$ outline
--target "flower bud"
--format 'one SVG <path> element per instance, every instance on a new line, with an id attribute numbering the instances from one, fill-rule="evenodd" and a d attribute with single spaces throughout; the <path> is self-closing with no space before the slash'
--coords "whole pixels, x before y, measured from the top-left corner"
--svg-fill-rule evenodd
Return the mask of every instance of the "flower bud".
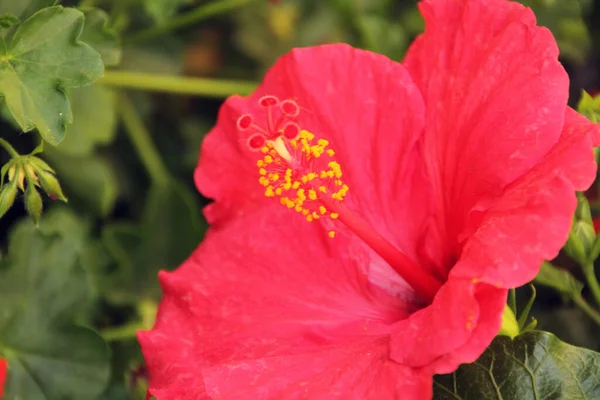
<path id="1" fill-rule="evenodd" d="M 13 205 L 17 191 L 17 186 L 15 181 L 11 181 L 0 189 L 0 217 L 2 217 L 10 208 Z"/>
<path id="2" fill-rule="evenodd" d="M 43 170 L 39 170 L 37 175 L 40 184 L 43 190 L 53 199 L 59 199 L 67 203 L 67 199 L 63 193 L 61 187 L 56 177 L 51 173 Z"/>
<path id="3" fill-rule="evenodd" d="M 39 224 L 39 220 L 41 216 L 43 207 L 42 202 L 41 196 L 35 188 L 34 182 L 28 182 L 27 189 L 25 193 L 25 202 L 26 210 L 37 226 Z"/>
<path id="4" fill-rule="evenodd" d="M 588 259 L 596 237 L 596 235 L 590 211 L 589 203 L 586 197 L 582 195 L 578 195 L 578 203 L 568 240 L 564 248 L 565 252 L 572 258 L 580 263 L 586 263 Z"/>
<path id="5" fill-rule="evenodd" d="M 500 331 L 497 335 L 508 336 L 512 339 L 519 335 L 520 331 L 518 322 L 515 315 L 509 306 L 505 306 L 505 308 L 502 317 L 502 325 Z"/>

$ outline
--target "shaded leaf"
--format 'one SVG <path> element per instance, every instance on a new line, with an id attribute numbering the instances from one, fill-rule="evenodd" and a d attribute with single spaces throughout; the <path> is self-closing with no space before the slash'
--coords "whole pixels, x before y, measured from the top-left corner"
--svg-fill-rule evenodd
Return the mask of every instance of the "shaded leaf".
<path id="1" fill-rule="evenodd" d="M 71 156 L 53 149 L 46 149 L 44 155 L 56 171 L 57 176 L 63 186 L 64 194 L 74 203 L 84 203 L 87 210 L 100 216 L 107 216 L 113 209 L 119 193 L 119 183 L 116 170 L 108 160 L 96 154 L 84 156 Z"/>
<path id="2" fill-rule="evenodd" d="M 69 100 L 64 92 L 65 88 L 86 86 L 91 84 L 103 75 L 104 67 L 99 54 L 88 45 L 77 40 L 83 28 L 84 16 L 79 10 L 54 6 L 37 12 L 18 27 L 8 47 L 0 40 L 0 90 L 11 114 L 25 132 L 37 128 L 44 139 L 55 146 L 65 137 L 66 127 L 72 120 Z"/>
<path id="3" fill-rule="evenodd" d="M 523 400 L 554 399 L 593 399 L 600 398 L 600 353 L 566 344 L 549 332 L 531 331 L 512 339 L 504 336 L 497 336 L 490 346 L 475 363 L 462 365 L 454 374 L 437 376 L 434 383 L 434 400 L 449 400 L 456 399 L 471 400 L 516 399 Z"/>
<path id="4" fill-rule="evenodd" d="M 48 220 L 43 220 L 39 230 L 29 221 L 19 223 L 10 235 L 8 256 L 0 264 L 0 353 L 8 362 L 8 375 L 5 390 L 5 399 L 47 400 L 52 399 L 92 399 L 103 391 L 109 376 L 109 356 L 107 347 L 99 335 L 88 329 L 74 325 L 72 321 L 86 302 L 88 287 L 85 273 L 81 267 L 81 244 L 85 240 L 81 235 L 86 233 L 85 224 L 65 208 L 48 212 Z"/>
<path id="5" fill-rule="evenodd" d="M 562 268 L 557 267 L 548 262 L 544 262 L 541 267 L 540 271 L 536 277 L 534 282 L 557 290 L 563 293 L 576 296 L 580 295 L 584 285 L 580 282 L 568 271 Z"/>
<path id="6" fill-rule="evenodd" d="M 10 14 L 18 18 L 22 21 L 26 20 L 28 18 L 36 12 L 44 8 L 52 6 L 57 3 L 57 0 L 2 0 L 0 3 L 0 14 Z"/>
<path id="7" fill-rule="evenodd" d="M 99 83 L 91 86 L 69 90 L 68 95 L 72 102 L 73 122 L 69 129 L 69 133 L 57 147 L 58 150 L 67 154 L 81 156 L 91 154 L 97 145 L 106 145 L 112 142 L 115 137 L 117 128 L 116 102 L 116 93 L 111 89 Z"/>
<path id="8" fill-rule="evenodd" d="M 134 301 L 143 296 L 156 297 L 161 296 L 156 275 L 160 269 L 173 269 L 186 259 L 199 243 L 207 227 L 201 215 L 201 209 L 197 197 L 185 186 L 176 181 L 168 183 L 166 187 L 155 185 L 150 189 L 139 225 L 117 223 L 108 225 L 103 232 L 103 240 L 108 252 L 112 255 L 119 267 L 118 272 L 113 278 L 113 284 L 107 289 L 111 291 L 109 297 L 118 302 Z"/>
<path id="9" fill-rule="evenodd" d="M 157 23 L 162 23 L 166 22 L 169 18 L 175 14 L 178 8 L 182 6 L 187 4 L 191 4 L 193 0 L 144 0 L 144 6 L 147 12 L 154 18 Z"/>
<path id="10" fill-rule="evenodd" d="M 85 24 L 80 39 L 94 48 L 101 55 L 104 66 L 111 66 L 119 64 L 122 54 L 120 43 L 117 32 L 110 28 L 108 15 L 102 10 L 94 8 L 82 8 L 81 10 L 85 16 Z"/>

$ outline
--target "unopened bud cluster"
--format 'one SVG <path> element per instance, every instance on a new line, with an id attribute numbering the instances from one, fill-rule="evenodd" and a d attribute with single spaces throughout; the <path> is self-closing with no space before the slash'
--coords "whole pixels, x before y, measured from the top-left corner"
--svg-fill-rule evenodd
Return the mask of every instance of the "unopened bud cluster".
<path id="1" fill-rule="evenodd" d="M 1 173 L 0 204 L 0 218 L 4 215 L 14 203 L 17 194 L 19 190 L 24 194 L 24 202 L 28 213 L 37 225 L 42 214 L 43 206 L 42 199 L 38 189 L 43 190 L 48 196 L 54 200 L 59 199 L 66 202 L 67 200 L 63 193 L 54 171 L 46 162 L 35 156 L 31 155 L 15 157 L 2 167 Z"/>

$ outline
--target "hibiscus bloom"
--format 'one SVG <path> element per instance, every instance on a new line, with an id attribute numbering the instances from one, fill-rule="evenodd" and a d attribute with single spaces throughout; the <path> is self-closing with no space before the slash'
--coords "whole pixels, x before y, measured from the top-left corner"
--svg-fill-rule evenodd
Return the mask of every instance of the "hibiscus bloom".
<path id="1" fill-rule="evenodd" d="M 7 375 L 7 363 L 5 359 L 0 359 L 0 399 L 3 397 L 4 393 L 4 387 Z"/>
<path id="2" fill-rule="evenodd" d="M 233 96 L 222 105 L 217 124 L 204 141 L 195 180 L 200 191 L 215 200 L 204 212 L 212 226 L 202 244 L 179 269 L 159 274 L 164 293 L 153 330 L 138 335 L 150 373 L 150 393 L 159 399 L 430 399 L 433 374 L 446 373 L 477 359 L 499 330 L 508 289 L 526 283 L 536 275 L 542 260 L 553 258 L 567 238 L 576 202 L 574 191 L 585 189 L 594 180 L 595 166 L 592 153 L 593 125 L 567 107 L 568 77 L 558 61 L 557 45 L 548 30 L 536 26 L 532 10 L 504 0 L 425 0 L 419 5 L 427 23 L 426 32 L 414 42 L 403 64 L 341 44 L 293 50 L 272 66 L 257 91 L 247 98 Z"/>

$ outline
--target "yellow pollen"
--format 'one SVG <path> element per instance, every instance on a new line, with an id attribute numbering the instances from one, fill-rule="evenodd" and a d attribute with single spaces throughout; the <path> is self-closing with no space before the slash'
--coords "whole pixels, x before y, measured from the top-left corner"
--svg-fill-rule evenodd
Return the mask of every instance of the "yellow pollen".
<path id="1" fill-rule="evenodd" d="M 329 230 L 328 235 L 330 238 L 334 238 L 335 236 L 335 231 L 330 231 Z"/>
<path id="2" fill-rule="evenodd" d="M 309 223 L 327 216 L 333 220 L 340 218 L 338 214 L 331 211 L 321 200 L 327 200 L 326 196 L 337 201 L 343 201 L 350 189 L 342 180 L 342 170 L 340 164 L 333 159 L 336 151 L 328 148 L 330 142 L 325 139 L 316 138 L 313 133 L 301 129 L 297 139 L 288 140 L 281 136 L 273 140 L 268 140 L 261 150 L 262 158 L 255 162 L 259 173 L 258 183 L 265 187 L 265 197 L 278 197 L 281 205 L 303 215 Z M 328 236 L 334 238 L 335 231 L 329 231 Z"/>

